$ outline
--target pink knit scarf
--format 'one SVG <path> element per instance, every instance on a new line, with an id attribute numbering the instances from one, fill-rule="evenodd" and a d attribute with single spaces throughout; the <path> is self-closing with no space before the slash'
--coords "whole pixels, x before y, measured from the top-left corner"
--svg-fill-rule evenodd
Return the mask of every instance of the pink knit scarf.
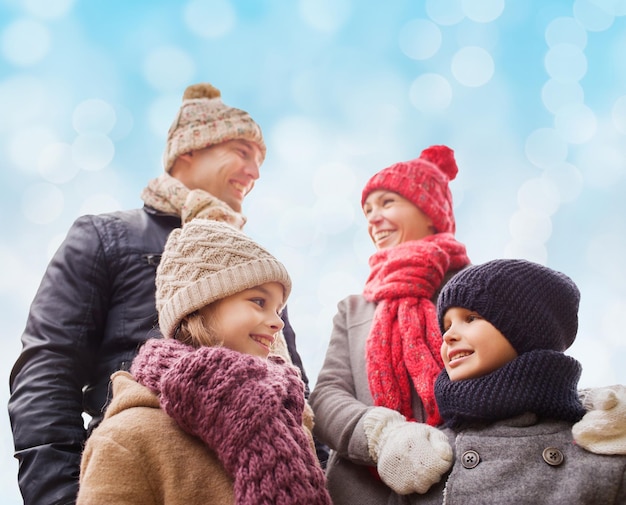
<path id="1" fill-rule="evenodd" d="M 302 415 L 304 407 L 304 386 L 297 369 L 277 357 L 266 360 L 220 347 L 203 347 L 195 349 L 172 339 L 150 339 L 140 350 L 132 365 L 131 372 L 136 380 L 160 396 L 161 407 L 185 431 L 199 438 L 214 451 L 228 473 L 233 477 L 236 504 L 328 505 L 332 502 L 325 488 L 324 476 L 302 425 Z"/>
<path id="2" fill-rule="evenodd" d="M 411 381 L 424 406 L 426 413 L 426 423 L 437 426 L 441 421 L 434 396 L 434 383 L 443 366 L 440 355 L 441 337 L 436 311 L 432 298 L 441 286 L 446 272 L 460 269 L 469 264 L 464 245 L 456 241 L 451 233 L 440 233 L 415 241 L 409 241 L 394 247 L 381 250 L 372 255 L 369 262 L 371 271 L 363 293 L 366 300 L 378 303 L 366 345 L 366 357 L 369 386 L 375 405 L 396 410 L 410 420 L 414 420 L 411 404 Z"/>

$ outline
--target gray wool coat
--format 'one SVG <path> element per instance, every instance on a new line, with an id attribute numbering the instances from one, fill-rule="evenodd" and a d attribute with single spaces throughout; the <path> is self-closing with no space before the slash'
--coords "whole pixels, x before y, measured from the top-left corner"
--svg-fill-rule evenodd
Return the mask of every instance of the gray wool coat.
<path id="1" fill-rule="evenodd" d="M 626 504 L 626 456 L 609 456 L 590 453 L 576 445 L 572 436 L 572 423 L 560 421 L 541 421 L 533 414 L 530 413 L 486 426 L 467 429 L 456 432 L 445 428 L 455 453 L 454 464 L 450 472 L 424 495 L 393 496 L 388 503 L 398 505 L 471 505 L 500 504 L 533 505 L 545 504 L 594 505 Z"/>
<path id="2" fill-rule="evenodd" d="M 391 499 L 393 492 L 371 472 L 375 465 L 368 452 L 367 440 L 363 428 L 363 418 L 373 407 L 373 400 L 370 391 L 366 372 L 365 347 L 376 305 L 365 300 L 362 295 L 352 295 L 338 303 L 338 311 L 333 320 L 333 329 L 324 363 L 309 401 L 315 415 L 314 435 L 330 447 L 331 452 L 326 468 L 327 486 L 335 505 L 376 505 L 386 503 Z M 423 421 L 425 416 L 421 401 L 414 392 L 413 409 L 416 420 Z"/>
<path id="3" fill-rule="evenodd" d="M 602 456 L 586 452 L 572 442 L 571 423 L 557 422 L 538 423 L 533 414 L 495 424 L 488 428 L 467 430 L 457 433 L 445 429 L 455 453 L 455 463 L 451 471 L 425 495 L 398 496 L 371 472 L 375 465 L 370 456 L 363 427 L 363 417 L 374 407 L 366 375 L 365 346 L 376 305 L 367 301 L 360 295 L 352 295 L 340 302 L 325 360 L 309 400 L 315 414 L 314 435 L 332 448 L 326 471 L 327 486 L 335 505 L 426 504 L 464 505 L 525 504 L 626 504 L 626 456 Z M 416 421 L 424 421 L 425 415 L 420 398 L 413 392 L 413 410 Z M 480 463 L 473 470 L 463 467 L 463 460 L 473 459 L 470 450 L 477 451 Z M 558 458 L 559 453 L 564 456 L 563 463 L 553 466 L 544 461 L 544 450 L 553 448 L 559 451 L 546 451 L 546 458 Z"/>

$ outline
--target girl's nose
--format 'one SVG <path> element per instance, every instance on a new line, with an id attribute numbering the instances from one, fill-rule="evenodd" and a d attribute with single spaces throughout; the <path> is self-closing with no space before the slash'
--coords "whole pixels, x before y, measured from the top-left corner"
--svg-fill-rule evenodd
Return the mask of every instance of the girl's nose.
<path id="1" fill-rule="evenodd" d="M 270 322 L 270 324 L 271 328 L 277 332 L 283 329 L 285 325 L 282 319 L 279 314 L 275 313 L 274 314 Z"/>

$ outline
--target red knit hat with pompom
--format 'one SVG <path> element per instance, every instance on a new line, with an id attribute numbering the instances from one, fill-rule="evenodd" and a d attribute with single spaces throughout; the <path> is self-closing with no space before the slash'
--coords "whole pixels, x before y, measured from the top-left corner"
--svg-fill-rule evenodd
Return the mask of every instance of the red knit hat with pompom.
<path id="1" fill-rule="evenodd" d="M 362 207 L 369 193 L 376 190 L 383 189 L 397 193 L 413 203 L 432 220 L 437 233 L 455 233 L 455 223 L 452 198 L 448 183 L 455 178 L 458 172 L 453 150 L 443 145 L 436 145 L 423 150 L 419 157 L 413 160 L 394 164 L 380 171 L 369 180 L 363 189 L 361 203 Z"/>

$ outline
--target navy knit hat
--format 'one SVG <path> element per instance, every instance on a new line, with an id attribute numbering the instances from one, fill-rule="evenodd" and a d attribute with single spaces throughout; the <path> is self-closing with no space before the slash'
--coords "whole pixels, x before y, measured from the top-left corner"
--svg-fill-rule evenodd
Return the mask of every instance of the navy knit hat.
<path id="1" fill-rule="evenodd" d="M 438 299 L 437 308 L 440 327 L 443 332 L 443 316 L 448 308 L 459 307 L 477 312 L 499 330 L 510 342 L 518 354 L 538 349 L 545 349 L 563 352 L 573 343 L 577 332 L 580 294 L 576 285 L 569 277 L 562 273 L 536 263 L 519 259 L 498 259 L 479 265 L 471 266 L 458 273 L 445 285 Z"/>

